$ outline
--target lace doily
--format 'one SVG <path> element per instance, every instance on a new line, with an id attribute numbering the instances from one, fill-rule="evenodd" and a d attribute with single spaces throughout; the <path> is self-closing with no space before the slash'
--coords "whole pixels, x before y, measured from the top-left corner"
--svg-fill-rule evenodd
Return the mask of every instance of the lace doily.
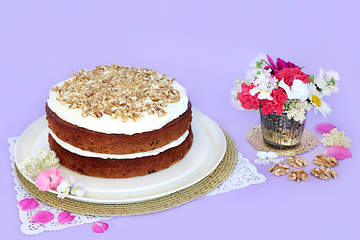
<path id="1" fill-rule="evenodd" d="M 19 211 L 19 217 L 22 222 L 20 229 L 24 234 L 31 235 L 35 235 L 47 231 L 52 231 L 64 229 L 66 228 L 83 224 L 88 224 L 111 219 L 113 217 L 101 216 L 83 215 L 74 213 L 70 213 L 75 216 L 74 220 L 65 224 L 59 225 L 56 217 L 63 211 L 38 201 L 39 205 L 37 208 L 29 211 Z M 238 160 L 234 170 L 228 178 L 219 186 L 211 192 L 204 196 L 213 196 L 219 193 L 224 193 L 249 186 L 253 184 L 258 184 L 263 182 L 267 179 L 262 174 L 257 172 L 257 168 L 241 155 L 243 154 L 238 153 Z M 52 212 L 55 217 L 51 222 L 45 224 L 33 223 L 28 220 L 32 215 L 40 211 L 44 211 L 45 210 Z M 20 183 L 16 176 L 15 170 L 11 173 L 14 175 L 15 189 L 17 193 L 17 201 L 32 197 Z M 13 137 L 8 139 L 11 164 L 14 170 L 14 150 L 18 137 Z"/>
<path id="2" fill-rule="evenodd" d="M 290 149 L 278 149 L 265 145 L 263 139 L 260 125 L 258 125 L 254 127 L 246 134 L 246 140 L 251 144 L 253 148 L 259 151 L 264 151 L 269 152 L 269 151 L 277 153 L 280 156 L 292 156 L 306 152 L 310 151 L 311 149 L 315 147 L 318 143 L 317 137 L 309 131 L 305 129 L 304 130 L 300 145 L 294 148 Z"/>
<path id="3" fill-rule="evenodd" d="M 244 158 L 240 152 L 238 152 L 238 158 L 237 163 L 233 171 L 230 175 L 222 184 L 212 191 L 204 196 L 212 196 L 220 193 L 224 193 L 228 192 L 232 190 L 239 189 L 246 187 L 253 184 L 258 184 L 264 182 L 266 179 L 264 175 L 260 173 L 258 173 L 257 169 L 254 165 L 250 163 L 248 159 Z"/>

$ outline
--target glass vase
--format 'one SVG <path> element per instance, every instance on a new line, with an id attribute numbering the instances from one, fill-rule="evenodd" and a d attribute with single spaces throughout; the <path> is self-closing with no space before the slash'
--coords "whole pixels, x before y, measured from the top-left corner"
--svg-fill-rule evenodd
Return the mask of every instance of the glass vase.
<path id="1" fill-rule="evenodd" d="M 306 118 L 301 124 L 299 121 L 296 121 L 292 118 L 289 119 L 286 112 L 282 113 L 281 115 L 274 112 L 264 116 L 260 110 L 261 126 L 262 133 L 263 139 L 265 144 L 271 147 L 281 149 L 286 149 L 293 148 L 300 145 L 304 129 L 305 122 Z"/>

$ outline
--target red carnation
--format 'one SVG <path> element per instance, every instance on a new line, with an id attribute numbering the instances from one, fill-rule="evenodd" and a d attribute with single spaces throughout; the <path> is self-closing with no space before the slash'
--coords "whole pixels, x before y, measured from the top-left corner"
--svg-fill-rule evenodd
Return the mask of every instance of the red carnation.
<path id="1" fill-rule="evenodd" d="M 287 98 L 286 92 L 281 88 L 277 88 L 279 89 L 273 89 L 271 96 L 273 99 L 274 100 L 263 99 L 260 101 L 261 105 L 261 110 L 262 114 L 266 115 L 270 113 L 276 112 L 276 114 L 281 114 L 285 111 L 283 108 L 283 106 Z"/>
<path id="2" fill-rule="evenodd" d="M 302 81 L 307 84 L 310 83 L 309 76 L 301 71 L 300 68 L 296 67 L 297 68 L 285 68 L 281 70 L 276 74 L 276 78 L 280 81 L 283 79 L 286 84 L 290 87 L 292 86 L 294 80 L 297 79 Z"/>
<path id="3" fill-rule="evenodd" d="M 275 106 L 273 101 L 267 99 L 263 99 L 260 101 L 261 105 L 261 111 L 263 115 L 266 115 L 274 112 L 275 110 Z"/>
<path id="4" fill-rule="evenodd" d="M 241 89 L 242 87 L 242 92 L 239 92 L 237 96 L 240 101 L 243 108 L 248 109 L 255 109 L 255 110 L 259 108 L 260 104 L 258 97 L 258 93 L 255 95 L 254 96 L 250 94 L 250 90 L 256 86 L 252 83 L 249 87 L 246 83 L 242 83 Z"/>

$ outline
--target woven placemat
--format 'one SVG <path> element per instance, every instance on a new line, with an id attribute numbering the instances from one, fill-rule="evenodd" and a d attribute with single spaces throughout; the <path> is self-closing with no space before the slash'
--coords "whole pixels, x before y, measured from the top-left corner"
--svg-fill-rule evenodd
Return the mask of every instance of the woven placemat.
<path id="1" fill-rule="evenodd" d="M 300 145 L 296 147 L 289 149 L 279 149 L 271 147 L 265 144 L 263 140 L 261 128 L 261 125 L 255 125 L 246 135 L 246 140 L 251 144 L 253 148 L 259 151 L 274 152 L 275 152 L 280 156 L 295 156 L 295 155 L 310 151 L 313 148 L 318 144 L 317 137 L 309 131 L 305 129 L 304 130 Z"/>
<path id="2" fill-rule="evenodd" d="M 98 216 L 117 216 L 138 215 L 152 213 L 166 210 L 181 205 L 205 195 L 220 185 L 224 181 L 226 180 L 233 170 L 236 164 L 238 155 L 235 143 L 229 134 L 223 129 L 227 144 L 225 154 L 222 160 L 216 169 L 209 175 L 199 182 L 191 186 L 179 191 L 163 197 L 152 200 L 134 203 L 120 204 L 104 204 L 83 202 L 67 198 L 61 199 L 52 193 L 38 190 L 36 186 L 27 180 L 19 171 L 15 165 L 15 168 L 19 181 L 32 196 L 47 204 L 65 211 L 81 214 L 86 214 Z"/>

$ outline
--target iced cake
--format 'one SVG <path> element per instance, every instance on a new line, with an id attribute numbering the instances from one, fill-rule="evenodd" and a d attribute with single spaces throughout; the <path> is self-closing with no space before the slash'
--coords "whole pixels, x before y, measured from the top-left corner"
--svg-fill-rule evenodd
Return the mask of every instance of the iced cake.
<path id="1" fill-rule="evenodd" d="M 192 146 L 193 136 L 191 128 L 192 115 L 190 103 L 186 91 L 175 79 L 148 69 L 142 68 L 123 67 L 114 64 L 110 66 L 99 66 L 92 70 L 86 70 L 82 69 L 68 79 L 54 86 L 51 90 L 45 107 L 49 130 L 49 143 L 50 149 L 56 152 L 62 165 L 78 173 L 94 177 L 111 178 L 127 178 L 147 175 L 167 168 L 184 158 Z"/>

